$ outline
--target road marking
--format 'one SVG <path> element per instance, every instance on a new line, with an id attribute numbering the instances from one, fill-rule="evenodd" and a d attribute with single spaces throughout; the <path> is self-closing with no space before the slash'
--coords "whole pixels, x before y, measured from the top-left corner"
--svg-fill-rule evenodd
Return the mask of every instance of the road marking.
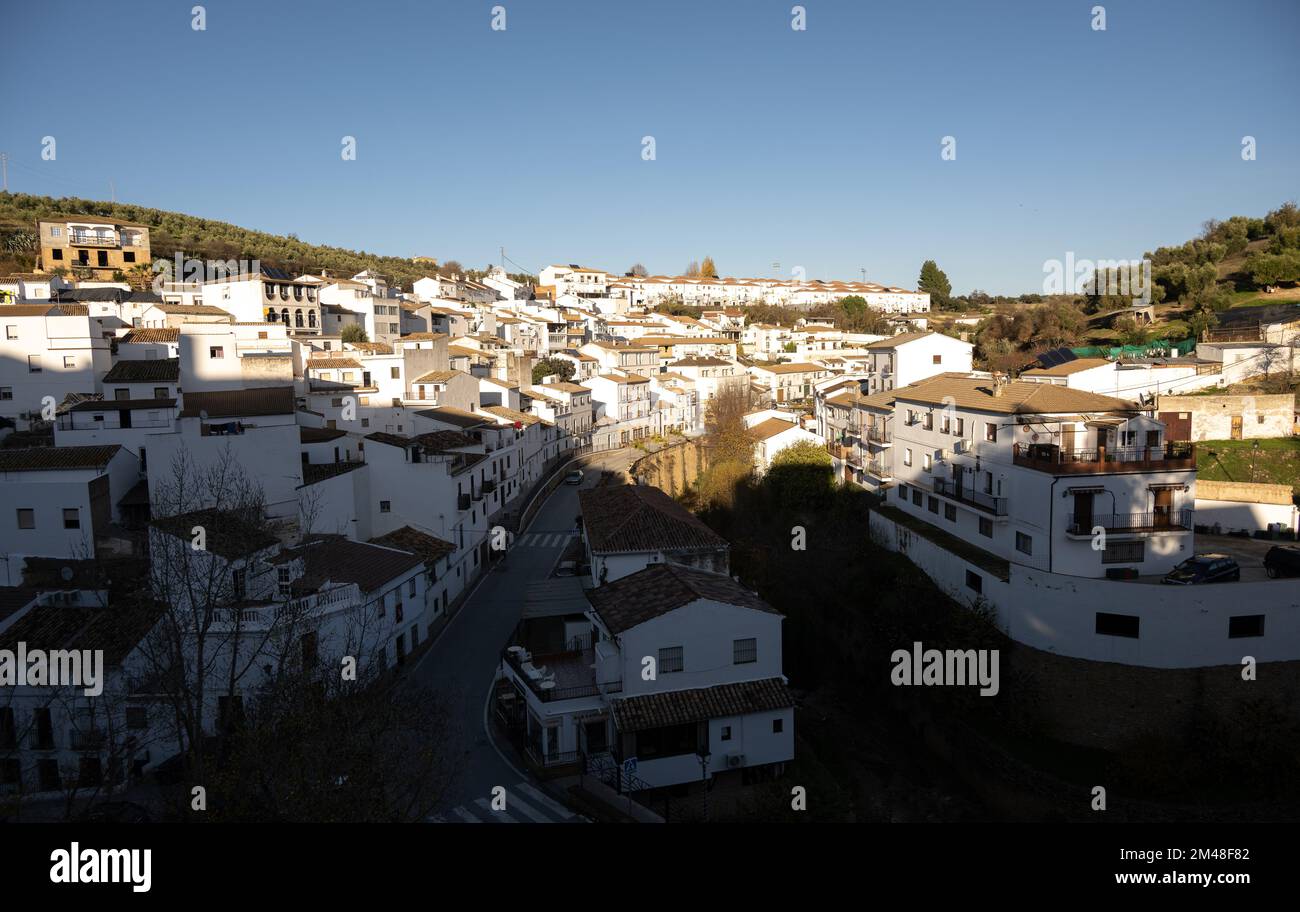
<path id="1" fill-rule="evenodd" d="M 453 809 L 453 813 L 460 817 L 465 823 L 479 823 L 483 822 L 462 807 L 457 807 Z"/>
<path id="2" fill-rule="evenodd" d="M 518 823 L 518 821 L 511 817 L 507 812 L 493 809 L 487 799 L 483 798 L 477 798 L 474 803 L 500 822 L 509 823 Z"/>
<path id="3" fill-rule="evenodd" d="M 562 819 L 568 819 L 575 816 L 571 811 L 556 802 L 543 793 L 526 782 L 519 782 L 518 788 L 549 811 Z"/>
<path id="4" fill-rule="evenodd" d="M 512 795 L 508 797 L 507 806 L 523 814 L 538 823 L 550 823 L 554 822 L 526 803 L 516 795 Z M 518 785 L 515 789 L 519 789 Z"/>

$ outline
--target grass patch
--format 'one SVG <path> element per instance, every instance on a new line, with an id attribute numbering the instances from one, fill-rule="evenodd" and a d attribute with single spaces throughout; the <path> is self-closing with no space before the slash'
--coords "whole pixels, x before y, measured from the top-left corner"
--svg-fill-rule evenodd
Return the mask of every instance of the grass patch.
<path id="1" fill-rule="evenodd" d="M 1265 483 L 1290 485 L 1294 493 L 1300 493 L 1300 438 L 1269 438 L 1254 440 L 1226 440 L 1197 442 L 1197 477 L 1202 480 Z"/>

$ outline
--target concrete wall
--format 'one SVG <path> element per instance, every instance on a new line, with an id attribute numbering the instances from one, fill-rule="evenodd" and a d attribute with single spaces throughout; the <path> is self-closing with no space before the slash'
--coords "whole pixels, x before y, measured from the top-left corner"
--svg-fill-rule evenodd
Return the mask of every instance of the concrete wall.
<path id="1" fill-rule="evenodd" d="M 1295 661 L 1300 655 L 1300 588 L 1291 581 L 1277 580 L 1188 587 L 1063 576 L 1011 563 L 1007 581 L 972 564 L 875 511 L 870 517 L 873 541 L 904 554 L 952 598 L 968 606 L 982 597 L 995 609 L 999 626 L 1011 639 L 1050 653 L 1088 660 L 1161 668 L 1192 668 L 1217 665 L 1239 665 L 1246 654 L 1262 662 Z M 1137 617 L 1139 637 L 1129 638 L 1096 633 L 1098 612 Z M 1228 638 L 1230 617 L 1264 615 L 1263 637 Z M 979 593 L 968 584 L 967 572 L 979 577 Z"/>
<path id="2" fill-rule="evenodd" d="M 1192 422 L 1191 437 L 1193 441 L 1231 439 L 1233 416 L 1241 417 L 1241 436 L 1246 439 L 1293 436 L 1296 402 L 1293 394 L 1276 395 L 1172 396 L 1159 396 L 1157 412 L 1190 413 Z"/>

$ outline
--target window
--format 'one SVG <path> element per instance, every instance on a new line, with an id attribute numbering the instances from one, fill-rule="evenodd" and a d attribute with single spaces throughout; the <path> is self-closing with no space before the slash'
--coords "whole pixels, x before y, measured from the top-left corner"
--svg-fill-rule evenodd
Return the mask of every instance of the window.
<path id="1" fill-rule="evenodd" d="M 40 355 L 28 355 L 28 366 L 29 372 L 34 373 L 42 371 Z"/>
<path id="2" fill-rule="evenodd" d="M 63 524 L 65 529 L 80 529 L 79 509 L 75 508 L 65 508 L 63 511 Z"/>
<path id="3" fill-rule="evenodd" d="M 912 488 L 912 501 L 914 505 L 921 506 L 923 502 L 923 497 L 922 492 L 918 489 Z"/>
<path id="4" fill-rule="evenodd" d="M 161 387 L 157 388 L 154 388 L 153 394 L 155 399 L 164 399 L 168 398 L 168 389 L 165 387 Z"/>
<path id="5" fill-rule="evenodd" d="M 923 470 L 926 472 L 932 472 L 932 455 L 926 452 L 923 456 Z"/>
<path id="6" fill-rule="evenodd" d="M 897 497 L 905 501 L 907 498 L 907 486 L 904 484 L 900 484 L 896 490 L 897 492 Z"/>
<path id="7" fill-rule="evenodd" d="M 390 369 L 390 379 L 400 379 L 400 367 L 396 366 L 392 366 Z"/>
<path id="8" fill-rule="evenodd" d="M 289 568 L 280 567 L 277 572 L 278 593 L 282 596 L 286 596 L 290 593 L 291 587 L 291 573 Z"/>
<path id="9" fill-rule="evenodd" d="M 934 424 L 934 416 L 932 411 L 926 413 L 923 426 L 924 430 L 933 430 Z"/>
<path id="10" fill-rule="evenodd" d="M 408 597 L 413 597 L 416 595 L 417 587 L 417 582 L 416 578 L 412 578 L 409 582 L 408 589 Z"/>
<path id="11" fill-rule="evenodd" d="M 775 734 L 783 733 L 784 727 L 784 718 L 775 718 L 772 723 L 772 732 Z"/>
<path id="12" fill-rule="evenodd" d="M 1095 631 L 1098 635 L 1102 635 L 1138 639 L 1139 635 L 1139 618 L 1135 616 L 1114 614 L 1098 612 L 1095 617 Z"/>
<path id="13" fill-rule="evenodd" d="M 6 336 L 8 340 L 14 340 L 18 339 L 18 335 L 17 326 L 13 325 L 8 325 L 6 328 Z"/>
<path id="14" fill-rule="evenodd" d="M 991 442 L 996 442 L 997 438 L 997 425 L 991 422 L 985 422 L 985 440 Z"/>
<path id="15" fill-rule="evenodd" d="M 978 574 L 970 570 L 966 570 L 965 575 L 965 584 L 967 588 L 977 593 L 982 593 L 982 577 Z"/>
<path id="16" fill-rule="evenodd" d="M 955 504 L 945 504 L 944 509 L 945 519 L 952 522 L 956 522 L 957 517 Z"/>
<path id="17" fill-rule="evenodd" d="M 1229 638 L 1239 638 L 1262 637 L 1264 633 L 1264 615 L 1249 615 L 1245 616 L 1232 616 L 1229 620 Z"/>
<path id="18" fill-rule="evenodd" d="M 1021 552 L 1027 555 L 1032 555 L 1032 537 L 1022 532 L 1016 532 L 1016 549 Z"/>
<path id="19" fill-rule="evenodd" d="M 903 464 L 906 466 L 912 466 L 912 450 L 909 448 L 905 448 L 904 453 Z"/>
<path id="20" fill-rule="evenodd" d="M 733 639 L 733 664 L 743 664 L 752 663 L 757 661 L 757 642 L 756 638 Z"/>
<path id="21" fill-rule="evenodd" d="M 684 646 L 660 648 L 658 652 L 660 673 L 673 673 L 682 672 L 684 668 Z"/>
<path id="22" fill-rule="evenodd" d="M 132 705 L 125 708 L 125 723 L 127 728 L 131 730 L 140 730 L 148 728 L 148 712 L 145 706 Z"/>
<path id="23" fill-rule="evenodd" d="M 224 359 L 224 346 L 212 346 L 209 350 L 209 355 L 210 359 Z"/>
<path id="24" fill-rule="evenodd" d="M 732 740 L 732 726 L 726 725 L 721 727 L 720 734 L 720 741 L 728 741 Z"/>
<path id="25" fill-rule="evenodd" d="M 381 500 L 379 504 L 379 508 L 381 513 L 387 513 L 391 512 L 391 502 L 387 500 Z"/>
<path id="26" fill-rule="evenodd" d="M 964 430 L 964 418 L 958 417 L 954 420 L 956 421 L 954 434 L 959 437 L 963 436 Z"/>
<path id="27" fill-rule="evenodd" d="M 247 577 L 247 573 L 246 569 L 240 568 L 232 571 L 232 587 L 233 595 L 236 600 L 242 600 L 246 598 L 247 592 L 246 583 Z"/>
<path id="28" fill-rule="evenodd" d="M 986 537 L 993 538 L 993 524 L 991 519 L 984 517 L 979 517 L 979 534 Z"/>
<path id="29" fill-rule="evenodd" d="M 12 387 L 0 387 L 0 400 L 13 400 L 13 391 Z"/>
<path id="30" fill-rule="evenodd" d="M 932 364 L 938 365 L 942 363 L 942 356 L 939 354 L 934 354 L 932 360 Z"/>
<path id="31" fill-rule="evenodd" d="M 30 508 L 17 508 L 17 524 L 19 529 L 35 529 L 35 524 L 34 509 Z"/>
<path id="32" fill-rule="evenodd" d="M 51 252 L 53 260 L 64 260 L 64 253 L 62 249 L 52 249 Z"/>
<path id="33" fill-rule="evenodd" d="M 951 419 L 949 415 L 945 414 L 941 417 L 940 428 L 941 433 L 948 434 L 951 432 Z"/>
<path id="34" fill-rule="evenodd" d="M 1123 563 L 1142 562 L 1144 558 L 1144 541 L 1135 541 L 1133 542 L 1122 542 L 1108 543 L 1102 551 L 1102 563 Z"/>

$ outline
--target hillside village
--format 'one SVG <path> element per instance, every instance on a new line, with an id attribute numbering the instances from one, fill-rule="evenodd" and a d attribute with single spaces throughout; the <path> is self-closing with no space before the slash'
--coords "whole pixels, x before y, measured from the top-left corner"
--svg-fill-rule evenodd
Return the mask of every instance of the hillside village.
<path id="1" fill-rule="evenodd" d="M 590 808 L 634 792 L 650 817 L 704 782 L 719 795 L 778 778 L 795 756 L 796 700 L 782 666 L 782 613 L 731 573 L 728 541 L 635 470 L 641 457 L 692 445 L 706 454 L 723 405 L 739 406 L 753 478 L 792 463 L 824 468 L 836 482 L 873 495 L 872 537 L 906 556 L 958 603 L 990 605 L 1007 637 L 1052 655 L 1168 670 L 1237 663 L 1245 636 L 1262 663 L 1300 659 L 1294 584 L 1269 578 L 1262 543 L 1295 538 L 1300 470 L 1271 474 L 1255 443 L 1295 469 L 1295 393 L 1251 390 L 1262 378 L 1289 384 L 1300 368 L 1300 302 L 1222 320 L 1178 351 L 1107 354 L 1047 346 L 1012 372 L 978 357 L 973 324 L 933 308 L 929 292 L 869 282 L 617 274 L 582 264 L 548 265 L 530 282 L 499 268 L 475 276 L 433 268 L 402 284 L 375 270 L 295 272 L 255 262 L 139 281 L 155 264 L 150 225 L 86 213 L 38 219 L 34 271 L 0 277 L 0 480 L 10 513 L 0 517 L 0 646 L 77 649 L 111 636 L 104 700 L 91 705 L 52 685 L 21 687 L 0 711 L 0 790 L 30 798 L 113 793 L 184 758 L 198 763 L 208 741 L 237 725 L 269 687 L 353 657 L 364 680 L 415 668 L 480 586 L 510 579 L 518 611 L 503 628 L 469 616 L 491 648 L 492 704 L 501 733 L 536 772 L 581 771 Z M 1153 584 L 1209 545 L 1240 565 L 1240 583 L 1195 591 Z M 882 332 L 856 332 L 809 311 L 850 298 L 864 302 Z M 543 794 L 522 801 L 540 817 L 572 817 Z M 750 319 L 756 307 L 804 312 L 788 325 Z M 455 815 L 483 816 L 469 793 Z"/>

